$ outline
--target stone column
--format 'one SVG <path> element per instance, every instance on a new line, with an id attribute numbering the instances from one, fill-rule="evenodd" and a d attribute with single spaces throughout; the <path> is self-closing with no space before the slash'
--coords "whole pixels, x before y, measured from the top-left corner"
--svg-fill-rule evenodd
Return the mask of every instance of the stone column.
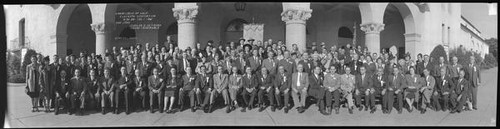
<path id="1" fill-rule="evenodd" d="M 97 55 L 105 56 L 105 50 L 111 46 L 110 43 L 111 38 L 110 36 L 110 32 L 112 32 L 113 28 L 113 24 L 105 23 L 95 23 L 91 24 L 91 26 L 92 30 L 96 33 L 96 55 Z"/>
<path id="2" fill-rule="evenodd" d="M 196 29 L 196 17 L 198 13 L 198 7 L 196 4 L 189 6 L 177 6 L 177 2 L 176 7 L 172 9 L 173 13 L 173 16 L 177 19 L 178 25 L 178 47 L 181 49 L 186 49 L 187 47 L 194 48 L 195 48 L 196 38 L 197 38 Z M 191 4 L 189 3 L 179 3 L 182 4 Z"/>
<path id="3" fill-rule="evenodd" d="M 286 24 L 286 43 L 287 49 L 291 50 L 292 48 L 292 44 L 297 44 L 299 51 L 304 52 L 306 49 L 306 22 L 311 16 L 312 10 L 310 9 L 289 8 L 287 9 L 283 9 L 285 10 L 281 13 L 282 19 Z"/>
<path id="4" fill-rule="evenodd" d="M 420 43 L 421 35 L 416 33 L 410 33 L 408 34 L 404 34 L 405 38 L 405 51 L 410 53 L 412 59 L 416 59 L 416 57 L 418 54 L 419 53 L 426 54 L 421 44 Z"/>
<path id="5" fill-rule="evenodd" d="M 362 30 L 365 32 L 365 44 L 367 47 L 369 52 L 372 53 L 381 53 L 380 44 L 380 33 L 383 29 L 384 31 L 384 24 L 380 23 L 365 23 L 360 25 Z"/>

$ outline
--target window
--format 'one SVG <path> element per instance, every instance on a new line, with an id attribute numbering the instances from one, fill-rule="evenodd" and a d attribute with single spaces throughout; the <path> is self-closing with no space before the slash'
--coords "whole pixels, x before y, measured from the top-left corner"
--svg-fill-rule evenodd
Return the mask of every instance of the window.
<path id="1" fill-rule="evenodd" d="M 25 20 L 24 18 L 20 20 L 19 23 L 19 39 L 18 37 L 19 45 L 20 47 L 24 47 L 25 45 Z"/>
<path id="2" fill-rule="evenodd" d="M 340 28 L 339 27 L 338 36 L 338 37 L 347 38 L 351 38 L 351 39 L 353 38 L 353 34 L 350 29 L 344 26 Z"/>
<path id="3" fill-rule="evenodd" d="M 245 20 L 241 19 L 235 19 L 230 22 L 229 23 L 226 29 L 226 31 L 233 32 L 242 32 L 243 30 L 243 24 L 247 24 L 247 22 Z"/>

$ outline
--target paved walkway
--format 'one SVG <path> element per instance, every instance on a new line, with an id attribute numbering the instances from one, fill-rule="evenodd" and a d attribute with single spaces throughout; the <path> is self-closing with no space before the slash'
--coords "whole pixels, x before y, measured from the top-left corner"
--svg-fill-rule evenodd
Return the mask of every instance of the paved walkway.
<path id="1" fill-rule="evenodd" d="M 493 68 L 482 72 L 483 85 L 478 92 L 478 110 L 464 112 L 457 114 L 450 114 L 447 112 L 439 112 L 429 111 L 425 114 L 419 114 L 419 112 L 408 113 L 405 109 L 402 115 L 394 112 L 390 114 L 384 114 L 379 110 L 372 115 L 367 111 L 358 112 L 356 109 L 353 114 L 348 114 L 347 109 L 343 107 L 338 115 L 334 114 L 327 116 L 321 115 L 317 110 L 316 106 L 312 106 L 302 114 L 298 114 L 296 110 L 291 110 L 288 114 L 284 114 L 282 110 L 271 112 L 269 108 L 262 112 L 252 110 L 245 113 L 240 112 L 239 110 L 226 114 L 224 110 L 219 109 L 210 114 L 206 114 L 199 110 L 193 113 L 188 110 L 174 114 L 162 114 L 158 113 L 152 114 L 148 112 L 133 113 L 129 115 L 122 113 L 117 115 L 109 113 L 105 115 L 98 113 L 94 113 L 84 116 L 78 116 L 63 114 L 57 115 L 40 112 L 32 113 L 30 101 L 29 97 L 25 95 L 22 86 L 8 86 L 8 112 L 6 119 L 5 127 L 65 127 L 69 126 L 80 127 L 96 127 L 119 126 L 253 126 L 257 125 L 264 126 L 379 126 L 479 126 L 496 126 L 497 90 L 497 86 L 498 68 Z"/>

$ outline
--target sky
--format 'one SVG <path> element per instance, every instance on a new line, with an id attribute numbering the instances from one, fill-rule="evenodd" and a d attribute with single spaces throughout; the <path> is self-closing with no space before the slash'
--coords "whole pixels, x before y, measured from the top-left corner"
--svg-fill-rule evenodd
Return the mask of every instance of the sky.
<path id="1" fill-rule="evenodd" d="M 498 28 L 498 23 L 497 19 L 498 15 L 488 15 L 489 7 L 488 8 L 488 3 L 462 3 L 462 15 L 474 25 L 481 33 L 482 37 L 486 39 L 493 38 L 498 38 L 498 31 L 497 26 Z"/>

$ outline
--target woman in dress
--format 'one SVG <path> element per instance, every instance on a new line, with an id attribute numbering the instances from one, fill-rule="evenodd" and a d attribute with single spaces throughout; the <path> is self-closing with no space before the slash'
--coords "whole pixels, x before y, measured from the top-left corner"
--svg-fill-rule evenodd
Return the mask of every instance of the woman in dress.
<path id="1" fill-rule="evenodd" d="M 164 109 L 166 112 L 167 113 L 174 113 L 174 111 L 172 109 L 175 99 L 175 92 L 180 84 L 183 84 L 179 81 L 181 80 L 179 76 L 175 73 L 177 73 L 176 68 L 171 68 L 170 71 L 170 73 L 166 80 L 167 80 L 165 83 L 165 92 L 164 105 L 165 103 Z M 170 105 L 167 111 L 167 105 L 168 107 L 169 103 L 170 100 Z"/>
<path id="2" fill-rule="evenodd" d="M 26 75 L 27 89 L 27 93 L 30 97 L 32 102 L 32 111 L 33 113 L 36 109 L 37 113 L 39 111 L 38 106 L 39 96 L 39 92 L 40 88 L 38 84 L 38 78 L 39 74 L 38 69 L 39 64 L 37 62 L 37 57 L 32 55 L 31 60 L 32 63 L 26 66 Z"/>
<path id="3" fill-rule="evenodd" d="M 39 77 L 40 93 L 40 97 L 43 97 L 45 101 L 43 103 L 44 109 L 45 107 L 45 112 L 50 112 L 51 101 L 52 101 L 51 97 L 53 92 L 52 91 L 53 86 L 51 85 L 50 76 L 50 69 L 49 64 L 50 60 L 48 56 L 43 58 L 43 62 L 41 63 L 44 63 L 39 66 L 40 75 Z"/>

